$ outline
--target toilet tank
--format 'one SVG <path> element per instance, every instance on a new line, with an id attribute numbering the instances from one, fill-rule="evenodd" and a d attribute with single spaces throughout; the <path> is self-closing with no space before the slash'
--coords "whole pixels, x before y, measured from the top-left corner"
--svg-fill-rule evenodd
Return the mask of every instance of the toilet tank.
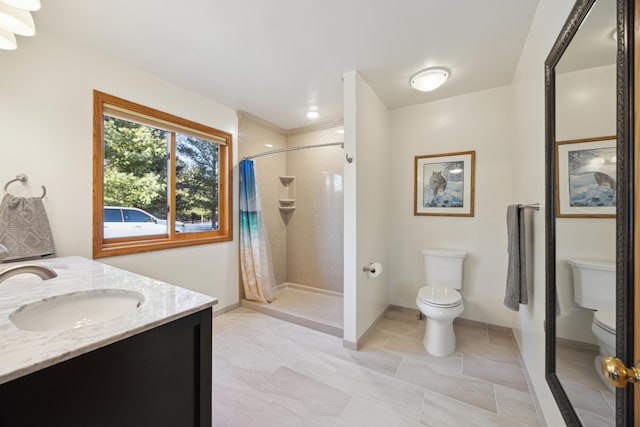
<path id="1" fill-rule="evenodd" d="M 462 286 L 462 281 L 463 263 L 466 256 L 466 252 L 440 249 L 422 249 L 425 264 L 426 286 L 434 286 L 444 288 L 460 289 Z"/>
<path id="2" fill-rule="evenodd" d="M 615 278 L 616 272 L 614 263 L 608 262 L 584 260 L 568 260 L 569 265 L 572 267 L 573 277 L 574 299 L 577 304 L 585 308 L 596 310 L 614 311 L 616 302 Z"/>

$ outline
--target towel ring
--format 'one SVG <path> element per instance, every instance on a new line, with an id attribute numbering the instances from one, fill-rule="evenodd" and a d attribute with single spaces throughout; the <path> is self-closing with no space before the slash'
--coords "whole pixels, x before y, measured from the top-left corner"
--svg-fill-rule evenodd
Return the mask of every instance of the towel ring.
<path id="1" fill-rule="evenodd" d="M 4 194 L 7 195 L 9 194 L 8 189 L 9 185 L 15 182 L 25 182 L 28 180 L 28 176 L 24 174 L 18 174 L 15 179 L 13 179 L 7 182 L 4 187 Z M 45 197 L 47 192 L 45 186 L 41 186 L 43 193 L 41 196 L 41 200 Z"/>

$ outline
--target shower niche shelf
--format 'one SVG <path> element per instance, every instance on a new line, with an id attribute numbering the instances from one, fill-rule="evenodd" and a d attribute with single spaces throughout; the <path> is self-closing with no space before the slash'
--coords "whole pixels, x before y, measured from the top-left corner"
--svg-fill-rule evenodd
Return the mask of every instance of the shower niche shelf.
<path id="1" fill-rule="evenodd" d="M 295 176 L 279 176 L 280 183 L 278 191 L 279 203 L 279 208 L 281 212 L 290 212 L 295 210 L 296 195 L 295 180 Z"/>
<path id="2" fill-rule="evenodd" d="M 280 176 L 279 178 L 283 185 L 287 186 L 289 184 L 295 180 L 295 176 Z"/>

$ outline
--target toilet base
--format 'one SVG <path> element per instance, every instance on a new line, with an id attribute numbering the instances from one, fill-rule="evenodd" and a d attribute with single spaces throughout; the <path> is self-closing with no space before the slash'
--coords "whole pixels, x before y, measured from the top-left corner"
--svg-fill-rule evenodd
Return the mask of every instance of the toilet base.
<path id="1" fill-rule="evenodd" d="M 437 320 L 427 317 L 425 332 L 423 343 L 425 350 L 430 354 L 434 356 L 441 357 L 447 356 L 454 352 L 456 343 L 453 327 L 453 320 Z"/>
<path id="2" fill-rule="evenodd" d="M 601 361 L 604 356 L 615 356 L 616 354 L 615 348 L 616 342 L 616 335 L 613 333 L 599 326 L 594 320 L 592 323 L 592 331 L 598 340 L 599 355 L 595 357 L 594 364 L 598 376 L 611 392 L 615 393 L 615 387 L 607 381 L 603 375 L 601 375 Z"/>

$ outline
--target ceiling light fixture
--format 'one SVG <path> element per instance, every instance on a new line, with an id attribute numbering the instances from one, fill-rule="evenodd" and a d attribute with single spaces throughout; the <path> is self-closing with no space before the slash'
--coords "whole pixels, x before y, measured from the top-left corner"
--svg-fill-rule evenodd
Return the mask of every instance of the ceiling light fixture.
<path id="1" fill-rule="evenodd" d="M 1 28 L 14 33 L 18 35 L 29 36 L 35 35 L 35 26 L 31 14 L 27 11 L 15 8 L 0 2 L 0 28 Z"/>
<path id="2" fill-rule="evenodd" d="M 0 49 L 9 50 L 15 50 L 18 46 L 14 35 L 31 36 L 35 35 L 35 25 L 30 11 L 40 10 L 40 0 L 0 0 Z"/>
<path id="3" fill-rule="evenodd" d="M 40 9 L 41 5 L 40 0 L 0 0 L 0 2 L 4 3 L 10 6 L 20 9 L 28 11 L 36 11 Z"/>
<path id="4" fill-rule="evenodd" d="M 442 67 L 431 67 L 419 71 L 412 76 L 410 80 L 410 84 L 413 89 L 423 92 L 427 92 L 432 91 L 438 88 L 446 82 L 450 74 L 448 70 Z"/>
<path id="5" fill-rule="evenodd" d="M 7 50 L 14 50 L 17 48 L 17 44 L 16 39 L 13 33 L 5 30 L 0 29 L 0 49 Z"/>
<path id="6" fill-rule="evenodd" d="M 307 110 L 305 113 L 306 117 L 310 119 L 315 119 L 319 117 L 320 115 L 318 111 L 316 110 Z"/>

